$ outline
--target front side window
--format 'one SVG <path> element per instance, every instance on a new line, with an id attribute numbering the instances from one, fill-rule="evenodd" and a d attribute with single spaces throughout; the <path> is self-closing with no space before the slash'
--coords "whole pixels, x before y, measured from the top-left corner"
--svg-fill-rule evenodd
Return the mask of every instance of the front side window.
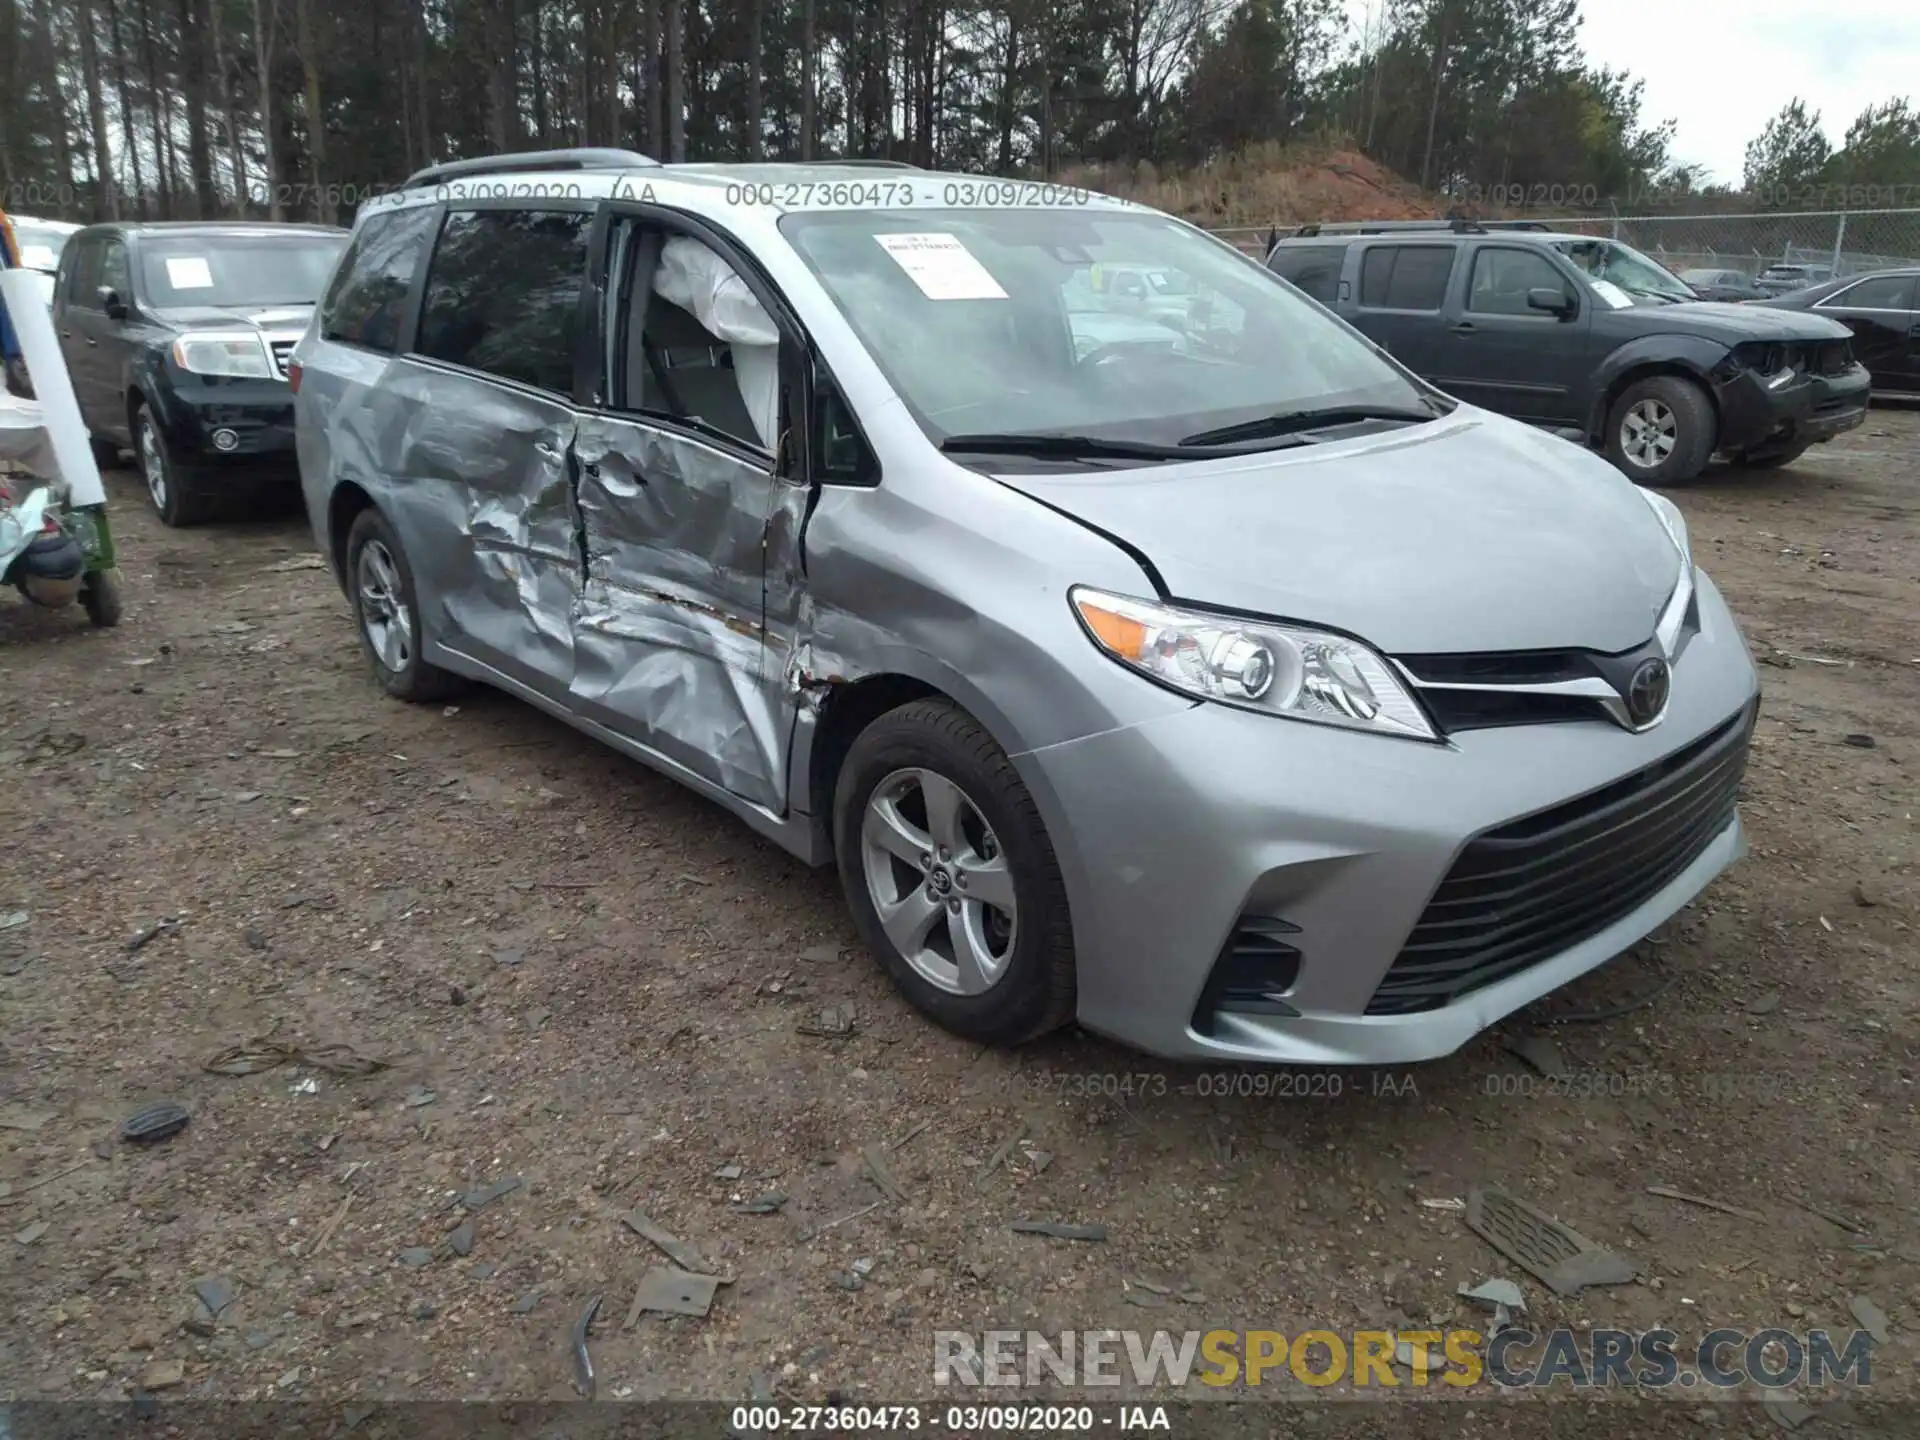
<path id="1" fill-rule="evenodd" d="M 102 249 L 98 287 L 114 290 L 122 302 L 131 303 L 131 273 L 125 244 L 117 239 L 109 239 Z"/>
<path id="2" fill-rule="evenodd" d="M 1275 278 L 1261 264 L 1167 217 L 1150 213 L 1010 208 L 909 213 L 824 211 L 787 215 L 780 227 L 923 428 L 936 443 L 960 435 L 1067 435 L 1159 444 L 1278 414 L 1357 404 L 1407 410 L 1421 406 L 1426 392 L 1354 332 Z M 1165 274 L 1171 284 L 1141 297 L 1122 295 L 1113 281 L 1121 275 Z"/>
<path id="3" fill-rule="evenodd" d="M 345 242 L 344 234 L 289 231 L 276 233 L 156 232 L 143 240 L 141 247 L 142 294 L 148 305 L 159 310 L 206 307 L 253 309 L 312 305 L 317 301 Z"/>
<path id="4" fill-rule="evenodd" d="M 1568 284 L 1557 269 L 1540 253 L 1528 249 L 1483 248 L 1474 257 L 1468 308 L 1475 313 L 1552 318 L 1529 305 L 1529 293 L 1536 289 L 1549 289 L 1560 295 L 1567 294 Z"/>
<path id="5" fill-rule="evenodd" d="M 585 211 L 492 210 L 449 213 L 430 265 L 415 348 L 419 354 L 558 394 L 572 394 L 579 305 L 591 218 Z"/>
<path id="6" fill-rule="evenodd" d="M 1838 308 L 1891 310 L 1902 311 L 1913 308 L 1914 279 L 1909 276 L 1878 276 L 1863 280 L 1838 292 L 1822 303 Z"/>
<path id="7" fill-rule="evenodd" d="M 102 308 L 98 294 L 104 243 L 103 239 L 97 236 L 88 238 L 72 248 L 67 285 L 64 292 L 69 305 L 78 308 L 96 310 Z"/>
<path id="8" fill-rule="evenodd" d="M 371 215 L 362 223 L 345 258 L 339 264 L 317 313 L 321 337 L 390 353 L 398 349 L 408 298 L 437 223 L 438 211 L 428 206 Z"/>
<path id="9" fill-rule="evenodd" d="M 622 407 L 653 413 L 772 452 L 779 421 L 779 331 L 749 285 L 723 256 L 698 238 L 635 228 L 625 251 L 632 265 L 620 288 L 626 299 L 615 328 L 623 356 L 618 397 Z"/>
<path id="10" fill-rule="evenodd" d="M 1452 245 L 1418 245 L 1408 246 L 1376 245 L 1363 254 L 1359 303 L 1362 307 L 1422 311 L 1437 311 L 1444 301 L 1457 247 Z"/>

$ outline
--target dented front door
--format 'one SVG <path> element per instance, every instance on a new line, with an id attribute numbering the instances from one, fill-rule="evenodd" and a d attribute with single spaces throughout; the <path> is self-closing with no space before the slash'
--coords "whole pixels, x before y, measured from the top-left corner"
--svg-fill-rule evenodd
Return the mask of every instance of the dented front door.
<path id="1" fill-rule="evenodd" d="M 574 623 L 572 705 L 582 717 L 620 733 L 746 801 L 784 811 L 784 766 L 791 707 L 781 707 L 782 671 L 769 655 L 765 636 L 763 540 L 778 486 L 768 464 L 641 419 L 590 411 L 580 417 L 575 439 L 578 509 L 585 546 L 585 580 Z"/>

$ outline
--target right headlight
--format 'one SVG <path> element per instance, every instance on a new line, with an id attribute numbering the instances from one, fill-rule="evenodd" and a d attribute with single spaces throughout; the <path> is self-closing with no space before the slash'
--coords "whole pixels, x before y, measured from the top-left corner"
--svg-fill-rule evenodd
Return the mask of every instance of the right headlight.
<path id="1" fill-rule="evenodd" d="M 1656 624 L 1656 637 L 1669 663 L 1676 661 L 1687 640 L 1696 597 L 1695 567 L 1690 548 L 1690 537 L 1682 512 L 1666 497 L 1643 487 L 1635 488 L 1659 519 L 1679 553 L 1681 561 L 1678 581 Z"/>
<path id="2" fill-rule="evenodd" d="M 1400 737 L 1433 741 L 1440 739 L 1425 714 L 1378 653 L 1349 637 L 1326 631 L 1187 610 L 1076 586 L 1068 596 L 1091 640 L 1111 658 L 1189 696 L 1282 717 Z"/>
<path id="3" fill-rule="evenodd" d="M 275 378 L 270 355 L 261 336 L 255 332 L 189 334 L 177 339 L 171 348 L 174 363 L 185 371 L 199 375 L 238 378 Z"/>

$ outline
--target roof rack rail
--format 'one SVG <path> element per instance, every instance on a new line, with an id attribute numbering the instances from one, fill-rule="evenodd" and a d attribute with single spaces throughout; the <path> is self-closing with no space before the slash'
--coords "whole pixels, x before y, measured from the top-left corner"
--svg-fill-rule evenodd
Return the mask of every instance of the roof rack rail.
<path id="1" fill-rule="evenodd" d="M 458 178 L 517 172 L 658 168 L 660 162 L 646 155 L 623 149 L 591 147 L 524 152 L 458 160 L 427 167 L 409 176 L 402 188 L 408 189 Z"/>
<path id="2" fill-rule="evenodd" d="M 846 158 L 821 160 L 813 163 L 828 167 L 832 166 L 919 171 L 921 167 L 910 162 L 888 159 Z"/>
<path id="3" fill-rule="evenodd" d="M 1349 221 L 1320 223 L 1301 226 L 1295 233 L 1296 239 L 1324 235 L 1366 235 L 1392 233 L 1445 232 L 1459 234 L 1488 233 L 1497 230 L 1547 231 L 1549 227 L 1544 222 L 1524 220 L 1480 220 L 1463 217 L 1445 219 L 1392 221 Z"/>

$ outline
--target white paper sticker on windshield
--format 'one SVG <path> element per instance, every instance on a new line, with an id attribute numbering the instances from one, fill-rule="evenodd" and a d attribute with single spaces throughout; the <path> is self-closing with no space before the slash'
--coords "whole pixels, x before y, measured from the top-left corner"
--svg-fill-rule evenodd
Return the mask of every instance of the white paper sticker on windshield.
<path id="1" fill-rule="evenodd" d="M 165 262 L 170 287 L 177 290 L 213 288 L 214 282 L 207 259 L 203 257 L 168 257 Z"/>
<path id="2" fill-rule="evenodd" d="M 883 234 L 875 237 L 928 298 L 938 300 L 1005 299 L 1009 297 L 991 274 L 955 235 L 945 233 Z"/>
<path id="3" fill-rule="evenodd" d="M 1633 303 L 1630 297 L 1610 281 L 1595 279 L 1590 282 L 1594 291 L 1608 304 L 1613 308 L 1631 308 Z"/>

